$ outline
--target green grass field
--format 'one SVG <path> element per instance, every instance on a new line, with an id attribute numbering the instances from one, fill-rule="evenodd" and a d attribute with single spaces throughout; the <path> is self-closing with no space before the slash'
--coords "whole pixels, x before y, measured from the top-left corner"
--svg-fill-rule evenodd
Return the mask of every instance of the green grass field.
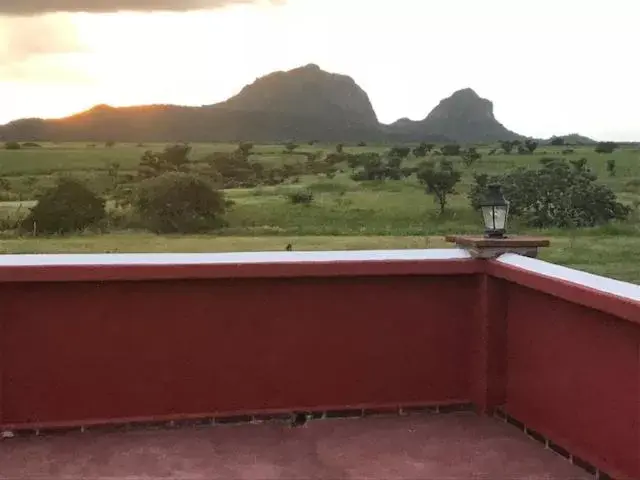
<path id="1" fill-rule="evenodd" d="M 6 234 L 0 243 L 3 252 L 96 252 L 281 250 L 289 242 L 298 250 L 317 249 L 359 249 L 443 247 L 442 235 L 453 233 L 479 233 L 482 229 L 481 217 L 471 210 L 466 195 L 474 173 L 501 173 L 518 166 L 536 166 L 542 157 L 587 158 L 590 169 L 617 193 L 619 199 L 635 208 L 628 222 L 592 229 L 535 231 L 513 222 L 509 232 L 551 236 L 554 245 L 541 256 L 554 262 L 634 282 L 640 283 L 640 221 L 637 207 L 640 203 L 640 149 L 623 148 L 610 155 L 595 154 L 592 147 L 578 147 L 572 155 L 562 155 L 563 147 L 540 146 L 535 155 L 509 155 L 487 156 L 488 148 L 482 148 L 483 158 L 469 169 L 460 166 L 463 176 L 458 195 L 451 197 L 448 213 L 440 219 L 432 198 L 426 195 L 416 180 L 357 183 L 351 180 L 347 166 L 333 179 L 304 176 L 299 184 L 231 190 L 226 195 L 236 203 L 227 215 L 228 226 L 217 235 L 164 237 L 133 231 L 97 235 L 89 233 L 70 237 L 34 238 Z M 12 198 L 0 204 L 0 218 L 23 215 L 33 203 L 36 192 L 54 183 L 56 175 L 63 173 L 80 177 L 100 193 L 109 183 L 109 163 L 118 162 L 123 172 L 134 172 L 145 150 L 161 151 L 165 145 L 147 145 L 121 144 L 111 148 L 78 144 L 42 144 L 42 148 L 31 148 L 14 151 L 0 149 L 0 176 L 9 181 Z M 299 162 L 301 156 L 283 154 L 283 145 L 258 145 L 253 150 L 253 160 L 271 163 Z M 235 150 L 236 144 L 195 144 L 191 157 L 196 162 L 211 152 Z M 314 191 L 314 202 L 309 206 L 291 204 L 286 197 L 287 192 L 304 187 Z M 301 145 L 297 153 L 335 151 L 334 145 Z M 386 151 L 390 146 L 345 147 L 346 152 Z M 606 169 L 606 160 L 616 159 L 617 175 L 609 178 Z M 411 158 L 406 164 L 419 161 Z"/>

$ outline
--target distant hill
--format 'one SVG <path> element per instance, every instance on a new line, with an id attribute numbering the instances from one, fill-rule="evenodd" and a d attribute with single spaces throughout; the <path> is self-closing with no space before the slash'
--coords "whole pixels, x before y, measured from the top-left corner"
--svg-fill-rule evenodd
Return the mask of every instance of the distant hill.
<path id="1" fill-rule="evenodd" d="M 285 72 L 273 72 L 246 86 L 235 96 L 221 103 L 196 107 L 169 105 L 156 105 L 118 108 L 102 105 L 69 117 L 51 120 L 33 119 L 18 120 L 0 127 L 0 138 L 19 141 L 40 140 L 60 141 L 177 142 L 240 141 L 271 142 L 316 140 L 330 142 L 380 141 L 385 142 L 425 141 L 432 142 L 484 142 L 524 138 L 507 129 L 494 118 L 492 102 L 480 97 L 471 89 L 460 90 L 444 100 L 422 121 L 403 119 L 389 125 L 380 124 L 367 94 L 351 77 L 327 72 L 312 64 Z"/>
<path id="2" fill-rule="evenodd" d="M 441 101 L 429 114 L 424 120 L 413 122 L 407 119 L 399 120 L 390 126 L 391 131 L 410 132 L 416 139 L 427 133 L 444 137 L 463 143 L 490 142 L 501 140 L 509 140 L 522 139 L 523 137 L 509 130 L 496 120 L 493 111 L 493 105 L 491 101 L 481 98 L 473 89 L 467 88 L 454 93 L 449 97 Z"/>
<path id="3" fill-rule="evenodd" d="M 571 145 L 587 145 L 596 144 L 597 141 L 588 137 L 583 136 L 576 133 L 565 135 L 560 135 L 552 137 L 544 141 L 549 144 L 554 138 L 562 138 L 566 144 Z"/>

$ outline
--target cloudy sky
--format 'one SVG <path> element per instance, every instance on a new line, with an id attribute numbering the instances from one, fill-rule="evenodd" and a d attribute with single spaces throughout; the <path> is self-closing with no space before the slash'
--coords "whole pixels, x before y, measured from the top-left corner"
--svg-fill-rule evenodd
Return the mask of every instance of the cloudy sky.
<path id="1" fill-rule="evenodd" d="M 316 62 L 324 69 L 351 75 L 369 94 L 380 119 L 387 123 L 402 117 L 421 119 L 444 97 L 461 88 L 470 87 L 494 102 L 496 117 L 510 129 L 532 137 L 577 132 L 600 139 L 640 140 L 640 94 L 638 48 L 640 44 L 640 0 L 157 0 L 0 0 L 0 123 L 25 116 L 58 117 L 84 110 L 98 103 L 125 105 L 156 103 L 207 104 L 221 101 L 238 92 L 243 85 L 266 73 Z"/>

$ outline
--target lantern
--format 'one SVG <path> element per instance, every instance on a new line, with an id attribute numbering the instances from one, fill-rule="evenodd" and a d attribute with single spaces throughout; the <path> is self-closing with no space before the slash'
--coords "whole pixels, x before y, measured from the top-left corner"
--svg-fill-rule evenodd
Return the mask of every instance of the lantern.
<path id="1" fill-rule="evenodd" d="M 509 203 L 505 198 L 502 192 L 501 185 L 497 184 L 492 184 L 488 186 L 487 194 L 480 205 L 484 221 L 486 238 L 504 238 L 505 236 L 509 207 Z"/>

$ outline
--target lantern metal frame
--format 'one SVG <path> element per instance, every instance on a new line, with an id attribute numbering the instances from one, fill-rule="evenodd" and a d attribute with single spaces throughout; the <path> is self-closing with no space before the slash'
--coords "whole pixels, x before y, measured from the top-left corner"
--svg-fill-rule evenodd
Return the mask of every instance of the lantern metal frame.
<path id="1" fill-rule="evenodd" d="M 486 194 L 480 205 L 485 228 L 485 237 L 490 238 L 505 238 L 509 211 L 509 203 L 505 198 L 500 184 L 491 184 L 488 185 Z"/>

